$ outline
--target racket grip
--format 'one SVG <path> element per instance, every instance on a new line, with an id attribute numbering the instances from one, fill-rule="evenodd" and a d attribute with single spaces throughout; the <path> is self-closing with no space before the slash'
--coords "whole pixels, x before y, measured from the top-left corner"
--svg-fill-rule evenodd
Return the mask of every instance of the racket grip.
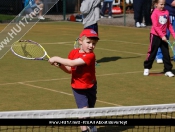
<path id="1" fill-rule="evenodd" d="M 53 62 L 53 65 L 61 67 L 60 66 L 63 64 L 55 62 L 54 64 Z"/>
<path id="2" fill-rule="evenodd" d="M 58 67 L 59 66 L 63 65 L 61 63 L 57 63 Z"/>

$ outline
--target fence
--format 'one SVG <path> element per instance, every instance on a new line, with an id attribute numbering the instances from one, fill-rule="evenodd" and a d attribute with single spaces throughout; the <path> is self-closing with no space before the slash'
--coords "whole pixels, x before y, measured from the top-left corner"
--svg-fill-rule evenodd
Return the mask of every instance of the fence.
<path id="1" fill-rule="evenodd" d="M 42 0 L 44 4 L 44 12 L 47 12 L 45 17 L 52 20 L 67 20 L 72 14 L 77 15 L 75 14 L 80 14 L 80 7 L 82 0 L 58 0 L 58 1 L 55 5 L 54 4 L 56 0 Z M 117 25 L 127 25 L 129 24 L 125 21 L 129 22 L 129 19 L 133 19 L 133 17 L 132 4 L 130 3 L 123 2 L 123 0 L 116 0 L 113 2 L 113 6 L 121 8 L 122 12 L 123 13 L 115 13 L 113 14 L 113 18 L 114 20 L 110 19 L 112 20 L 105 19 L 100 21 L 103 25 L 105 23 Z M 23 10 L 24 6 L 23 0 L 1 0 L 0 5 L 0 14 L 15 15 L 17 15 Z M 53 7 L 49 5 L 54 5 L 54 6 Z M 131 26 L 131 24 L 128 25 Z M 51 9 L 49 8 L 52 7 Z M 132 21 L 131 23 L 133 23 Z M 117 22 L 119 23 L 116 23 Z"/>

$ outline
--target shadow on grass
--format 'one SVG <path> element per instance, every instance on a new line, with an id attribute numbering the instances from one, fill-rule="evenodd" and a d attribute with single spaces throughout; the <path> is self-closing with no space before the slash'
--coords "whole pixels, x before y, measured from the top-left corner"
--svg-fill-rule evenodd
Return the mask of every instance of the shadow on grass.
<path id="1" fill-rule="evenodd" d="M 113 61 L 117 61 L 119 59 L 126 59 L 137 58 L 141 56 L 131 57 L 124 57 L 114 56 L 112 57 L 104 57 L 96 61 L 98 63 L 103 63 Z"/>
<path id="2" fill-rule="evenodd" d="M 153 73 L 148 74 L 151 76 L 160 76 L 165 74 L 165 72 L 161 71 L 163 72 Z M 172 73 L 174 73 L 175 75 L 175 69 L 172 69 Z"/>

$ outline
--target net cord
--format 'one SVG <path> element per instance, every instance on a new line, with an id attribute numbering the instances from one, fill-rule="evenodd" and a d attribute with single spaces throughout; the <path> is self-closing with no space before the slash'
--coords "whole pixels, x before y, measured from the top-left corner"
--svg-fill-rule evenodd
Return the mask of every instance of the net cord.
<path id="1" fill-rule="evenodd" d="M 0 112 L 0 119 L 6 119 L 4 118 L 13 119 L 17 119 L 21 118 L 34 119 L 47 118 L 45 119 L 58 118 L 73 118 L 90 117 L 107 116 L 122 115 L 141 114 L 159 113 L 166 112 L 175 112 L 175 104 L 159 104 L 157 105 L 150 105 L 132 106 L 113 107 L 91 108 L 83 109 L 71 109 L 53 110 L 40 110 L 22 111 L 12 111 Z"/>

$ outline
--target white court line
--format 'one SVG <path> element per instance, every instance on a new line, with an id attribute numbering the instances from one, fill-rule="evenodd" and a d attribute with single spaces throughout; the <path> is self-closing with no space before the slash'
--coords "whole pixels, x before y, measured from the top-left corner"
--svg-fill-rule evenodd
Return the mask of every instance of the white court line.
<path id="1" fill-rule="evenodd" d="M 15 84 L 19 84 L 28 86 L 33 87 L 40 89 L 42 89 L 50 91 L 59 93 L 71 96 L 72 96 L 74 95 L 64 92 L 55 90 L 47 88 L 42 87 L 29 84 L 25 84 L 28 82 L 28 83 L 31 82 L 47 81 L 51 81 L 64 80 L 71 79 L 69 78 L 63 78 L 59 79 L 54 79 L 40 80 L 29 81 L 19 82 L 10 83 L 0 84 L 1 85 L 6 85 Z M 142 71 L 134 71 L 136 72 L 132 72 L 118 73 L 107 74 L 95 75 L 98 76 L 108 76 L 120 74 L 130 74 L 144 72 Z M 96 101 L 98 102 L 111 105 L 118 106 L 123 106 L 121 105 L 112 103 L 99 100 Z M 151 70 L 154 71 L 161 71 L 159 70 Z"/>
<path id="2" fill-rule="evenodd" d="M 37 80 L 26 81 L 20 82 L 7 83 L 1 84 L 0 85 L 11 85 L 21 83 L 28 83 L 32 82 L 30 83 L 35 82 L 41 82 L 52 81 L 65 80 L 72 79 L 70 78 L 57 78 L 55 79 L 51 79 Z M 131 74 L 140 73 L 144 71 L 132 71 L 134 72 L 128 72 L 118 73 L 114 73 L 104 74 L 96 75 L 97 77 L 100 76 L 98 77 L 103 76 L 110 76 L 124 74 Z M 158 70 L 150 70 L 153 71 L 161 71 L 161 69 L 156 69 Z"/>
<path id="3" fill-rule="evenodd" d="M 103 48 L 96 48 L 94 49 L 99 49 L 108 51 L 112 51 L 119 52 L 132 54 L 141 55 L 147 55 L 145 54 L 137 53 L 124 51 L 115 50 Z"/>
<path id="4" fill-rule="evenodd" d="M 112 51 L 117 52 L 126 53 L 138 55 L 147 55 L 145 54 L 138 53 L 132 52 L 122 51 L 109 49 L 105 48 L 100 48 L 96 47 L 95 49 L 101 50 Z M 55 44 L 64 45 L 62 44 L 66 45 L 70 45 L 71 46 L 72 45 L 73 47 L 73 42 L 72 44 L 68 44 L 72 42 L 56 42 L 54 43 L 41 43 L 41 45 L 46 45 L 44 44 L 48 45 L 47 44 L 57 45 Z M 103 41 L 108 41 L 106 40 L 105 40 Z M 126 41 L 125 43 L 127 43 Z"/>
<path id="5" fill-rule="evenodd" d="M 136 43 L 125 41 L 113 40 L 109 40 L 105 39 L 107 40 L 99 40 L 102 41 L 106 41 L 119 42 L 132 44 L 137 45 L 142 45 L 149 46 L 149 44 Z"/>
<path id="6" fill-rule="evenodd" d="M 33 85 L 20 82 L 19 83 L 19 84 L 28 86 L 40 89 L 42 89 L 50 91 L 59 93 L 71 96 L 73 96 L 73 94 L 71 94 L 64 92 L 51 89 L 38 86 Z M 116 106 L 122 106 L 117 104 L 116 104 L 103 101 L 99 100 L 97 100 L 97 102 L 104 103 L 104 104 L 108 104 Z"/>

